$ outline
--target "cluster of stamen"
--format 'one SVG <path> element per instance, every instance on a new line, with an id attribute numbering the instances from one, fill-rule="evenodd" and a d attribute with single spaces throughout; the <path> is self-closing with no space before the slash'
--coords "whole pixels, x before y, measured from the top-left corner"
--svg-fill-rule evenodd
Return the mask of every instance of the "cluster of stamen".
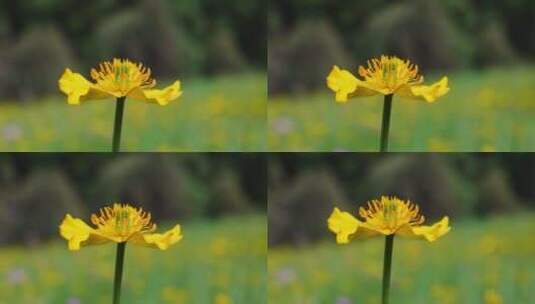
<path id="1" fill-rule="evenodd" d="M 406 224 L 411 225 L 417 225 L 422 224 L 425 220 L 424 216 L 419 214 L 419 207 L 409 201 L 405 202 L 395 197 L 381 197 L 381 200 L 373 200 L 367 203 L 367 208 L 359 207 L 359 215 L 365 219 L 367 224 L 373 225 L 383 229 L 394 231 Z"/>
<path id="2" fill-rule="evenodd" d="M 381 56 L 380 60 L 376 58 L 367 61 L 367 68 L 360 66 L 358 71 L 360 76 L 364 78 L 366 82 L 370 83 L 381 88 L 390 90 L 392 94 L 395 90 L 404 85 L 413 85 L 423 83 L 423 76 L 418 74 L 418 66 L 413 64 L 408 60 L 404 61 L 396 57 L 386 56 Z"/>
<path id="3" fill-rule="evenodd" d="M 114 204 L 113 207 L 105 207 L 99 210 L 99 214 L 94 214 L 90 217 L 92 222 L 99 230 L 108 232 L 120 237 L 128 237 L 136 233 L 141 233 L 153 231 L 156 229 L 156 225 L 151 223 L 151 217 L 150 213 L 143 211 L 142 208 L 137 208 L 124 204 Z"/>
<path id="4" fill-rule="evenodd" d="M 95 81 L 97 87 L 106 92 L 116 92 L 118 95 L 125 96 L 132 90 L 136 88 L 145 89 L 155 87 L 156 81 L 151 78 L 151 69 L 146 67 L 141 63 L 137 63 L 137 64 L 125 59 L 113 59 L 112 63 L 107 61 L 100 64 L 98 69 L 91 69 L 91 76 Z"/>

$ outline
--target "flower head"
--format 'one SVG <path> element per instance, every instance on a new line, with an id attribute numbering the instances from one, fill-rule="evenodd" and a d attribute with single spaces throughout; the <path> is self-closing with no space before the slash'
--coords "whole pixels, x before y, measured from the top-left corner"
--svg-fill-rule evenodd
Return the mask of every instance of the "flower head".
<path id="1" fill-rule="evenodd" d="M 383 56 L 379 59 L 375 58 L 368 61 L 367 67 L 359 66 L 358 73 L 362 78 L 362 80 L 357 78 L 347 70 L 342 70 L 338 66 L 334 66 L 327 78 L 327 86 L 336 93 L 336 101 L 341 102 L 346 102 L 348 98 L 357 97 L 370 96 L 380 94 L 386 95 L 395 94 L 414 99 L 422 99 L 428 102 L 433 102 L 438 98 L 444 95 L 449 91 L 448 82 L 448 78 L 444 77 L 439 81 L 429 86 L 423 85 L 423 76 L 419 74 L 418 66 L 413 64 L 408 60 L 403 60 L 394 56 Z"/>
<path id="2" fill-rule="evenodd" d="M 83 101 L 90 100 L 106 99 L 112 97 L 118 98 L 127 97 L 161 105 L 166 105 L 171 101 L 179 97 L 182 93 L 180 89 L 180 81 L 176 81 L 171 85 L 163 89 L 151 89 L 156 85 L 156 81 L 151 76 L 151 70 L 140 63 L 135 63 L 125 59 L 115 59 L 110 62 L 106 61 L 99 65 L 98 69 L 91 69 L 91 77 L 94 82 L 90 82 L 81 75 L 73 72 L 67 68 L 59 80 L 59 89 L 68 96 L 68 103 L 76 105 Z"/>
<path id="3" fill-rule="evenodd" d="M 122 243 L 127 242 L 132 244 L 157 248 L 163 250 L 167 249 L 171 245 L 179 241 L 182 237 L 180 225 L 177 225 L 173 228 L 162 234 L 158 233 L 153 233 L 156 229 L 156 225 L 151 222 L 151 215 L 140 208 L 135 208 L 127 204 L 119 204 L 117 203 L 112 206 L 102 208 L 98 213 L 91 215 L 91 222 L 97 228 L 92 228 L 80 219 L 74 218 L 69 214 L 66 215 L 60 226 L 60 235 L 68 241 L 69 250 L 79 250 L 81 246 L 104 244 L 111 242 Z"/>
<path id="4" fill-rule="evenodd" d="M 357 220 L 354 216 L 347 212 L 342 212 L 336 207 L 328 219 L 328 228 L 337 235 L 337 243 L 342 244 L 348 243 L 350 239 L 361 237 L 369 237 L 379 235 L 390 235 L 394 234 L 408 237 L 423 238 L 430 242 L 432 242 L 444 235 L 450 230 L 449 219 L 446 215 L 443 219 L 431 226 L 422 225 L 425 220 L 424 216 L 420 214 L 418 206 L 406 200 L 406 202 L 395 197 L 388 197 L 384 196 L 379 200 L 373 200 L 368 203 L 366 208 L 362 207 L 359 210 L 359 214 L 363 219 L 363 221 Z"/>

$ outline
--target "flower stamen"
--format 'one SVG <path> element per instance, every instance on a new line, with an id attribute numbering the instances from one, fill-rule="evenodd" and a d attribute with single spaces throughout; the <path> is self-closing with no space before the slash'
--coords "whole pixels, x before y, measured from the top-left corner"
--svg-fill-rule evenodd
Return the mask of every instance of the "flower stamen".
<path id="1" fill-rule="evenodd" d="M 113 59 L 113 62 L 106 61 L 100 64 L 99 65 L 99 69 L 91 69 L 91 76 L 96 83 L 96 87 L 104 91 L 112 92 L 119 97 L 120 96 L 126 96 L 131 91 L 136 88 L 147 89 L 154 87 L 156 85 L 156 81 L 151 78 L 151 70 L 140 63 L 136 64 L 126 59 Z"/>
<path id="2" fill-rule="evenodd" d="M 156 225 L 151 223 L 151 217 L 150 213 L 145 212 L 140 208 L 137 209 L 125 204 L 114 204 L 113 207 L 104 207 L 99 210 L 99 215 L 93 214 L 91 218 L 92 223 L 98 227 L 98 228 L 108 232 L 120 238 L 124 238 L 126 240 L 133 235 L 137 233 L 142 233 L 154 231 L 156 229 Z"/>
<path id="3" fill-rule="evenodd" d="M 394 93 L 399 88 L 404 85 L 415 85 L 423 82 L 423 77 L 418 74 L 418 66 L 413 64 L 408 60 L 404 61 L 396 57 L 386 56 L 381 56 L 380 60 L 376 58 L 367 61 L 367 67 L 359 66 L 359 75 L 367 81 L 384 90 L 388 93 Z"/>
<path id="4" fill-rule="evenodd" d="M 405 202 L 395 197 L 387 197 L 383 196 L 380 200 L 373 200 L 367 203 L 367 208 L 362 207 L 358 209 L 361 217 L 365 219 L 366 223 L 379 229 L 393 233 L 404 225 L 414 226 L 422 224 L 425 219 L 419 212 L 419 207 L 409 201 Z"/>

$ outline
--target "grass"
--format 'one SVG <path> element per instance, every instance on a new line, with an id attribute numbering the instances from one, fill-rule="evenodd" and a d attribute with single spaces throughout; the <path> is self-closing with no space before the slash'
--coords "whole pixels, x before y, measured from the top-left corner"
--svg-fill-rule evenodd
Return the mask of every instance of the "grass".
<path id="1" fill-rule="evenodd" d="M 446 96 L 431 104 L 394 97 L 392 112 L 390 139 L 390 151 L 533 151 L 535 147 L 535 121 L 533 117 L 535 113 L 535 67 L 510 68 L 493 69 L 482 71 L 467 71 L 448 74 L 451 90 Z M 268 146 L 271 151 L 378 151 L 383 98 L 379 96 L 350 100 L 346 105 L 335 104 L 333 94 L 326 88 L 309 95 L 283 96 L 271 98 L 268 110 L 268 121 L 269 127 Z M 438 79 L 441 75 L 427 77 L 428 82 Z"/>
<path id="2" fill-rule="evenodd" d="M 493 218 L 488 220 L 453 221 L 451 233 L 435 243 L 398 238 L 394 239 L 391 297 L 391 303 L 423 304 L 474 303 L 496 304 L 503 303 L 535 303 L 535 294 L 532 289 L 535 284 L 535 241 L 533 233 L 535 229 L 535 214 L 524 214 Z M 370 304 L 380 302 L 384 238 L 353 242 L 345 246 L 336 245 L 333 239 L 301 248 L 270 248 L 268 260 L 268 286 L 270 302 L 282 304 L 289 303 L 317 304 L 321 303 Z"/>
<path id="3" fill-rule="evenodd" d="M 207 79 L 186 80 L 182 82 L 183 96 L 178 100 L 165 107 L 130 100 L 126 101 L 123 126 L 122 151 L 262 151 L 266 149 L 266 75 L 257 73 Z M 68 106 L 64 96 L 58 95 L 47 99 L 24 104 L 17 102 L 0 104 L 0 151 L 111 151 L 112 134 L 115 105 L 114 100 L 87 102 L 80 106 Z"/>
<path id="4" fill-rule="evenodd" d="M 266 220 L 264 216 L 242 216 L 213 221 L 202 221 L 188 224 L 183 226 L 184 240 L 165 252 L 141 247 L 127 246 L 126 251 L 123 284 L 122 303 L 142 304 L 161 303 L 237 304 L 266 303 Z M 78 252 L 69 252 L 64 241 L 58 240 L 43 246 L 32 248 L 16 248 L 12 247 L 0 249 L 0 303 L 111 303 L 115 252 L 115 246 L 110 245 L 87 247 Z"/>

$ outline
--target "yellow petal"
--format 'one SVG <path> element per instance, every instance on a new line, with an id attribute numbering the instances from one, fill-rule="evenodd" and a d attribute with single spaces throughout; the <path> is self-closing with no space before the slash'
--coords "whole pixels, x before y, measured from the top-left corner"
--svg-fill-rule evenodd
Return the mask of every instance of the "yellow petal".
<path id="1" fill-rule="evenodd" d="M 156 103 L 163 106 L 168 104 L 172 100 L 176 99 L 182 95 L 180 81 L 177 80 L 171 85 L 163 89 L 149 89 L 145 90 L 141 89 L 136 89 L 129 93 L 127 96 L 135 99 L 145 101 L 151 103 Z"/>
<path id="2" fill-rule="evenodd" d="M 99 99 L 103 99 L 109 97 L 110 95 L 102 91 L 95 89 L 91 83 L 81 75 L 77 73 L 73 73 L 70 69 L 66 69 L 65 71 L 58 81 L 59 85 L 59 89 L 68 96 L 68 104 L 75 105 L 79 105 L 81 101 L 92 99 L 93 100 Z"/>
<path id="3" fill-rule="evenodd" d="M 377 232 L 371 230 L 365 226 L 365 223 L 362 223 L 349 213 L 340 211 L 336 206 L 332 213 L 328 219 L 328 228 L 336 234 L 336 240 L 338 244 L 347 244 L 351 238 L 372 236 L 377 234 Z"/>
<path id="4" fill-rule="evenodd" d="M 397 233 L 398 234 L 409 237 L 424 237 L 427 241 L 432 242 L 436 240 L 444 235 L 449 232 L 451 228 L 449 225 L 449 218 L 446 216 L 436 223 L 431 226 L 409 226 L 399 230 Z"/>
<path id="5" fill-rule="evenodd" d="M 436 99 L 446 94 L 450 89 L 448 85 L 448 78 L 444 76 L 441 80 L 429 86 L 425 85 L 404 86 L 395 93 L 405 97 L 416 99 L 421 99 L 431 103 L 432 102 L 436 101 Z"/>
<path id="6" fill-rule="evenodd" d="M 176 226 L 162 234 L 160 233 L 155 233 L 139 234 L 135 237 L 129 241 L 134 244 L 144 246 L 165 250 L 182 239 L 183 235 L 181 234 L 181 230 L 180 225 L 176 225 Z"/>
<path id="7" fill-rule="evenodd" d="M 68 213 L 59 227 L 60 231 L 60 235 L 68 241 L 68 245 L 69 249 L 74 251 L 79 250 L 81 246 L 104 244 L 111 241 L 100 235 L 92 228 L 80 219 L 74 218 Z"/>
<path id="8" fill-rule="evenodd" d="M 340 69 L 339 67 L 335 65 L 327 77 L 327 85 L 330 89 L 336 93 L 335 100 L 343 103 L 347 102 L 348 98 L 357 97 L 367 96 L 371 96 L 379 94 L 379 92 L 374 91 L 369 88 L 365 86 L 365 84 L 348 71 Z"/>

